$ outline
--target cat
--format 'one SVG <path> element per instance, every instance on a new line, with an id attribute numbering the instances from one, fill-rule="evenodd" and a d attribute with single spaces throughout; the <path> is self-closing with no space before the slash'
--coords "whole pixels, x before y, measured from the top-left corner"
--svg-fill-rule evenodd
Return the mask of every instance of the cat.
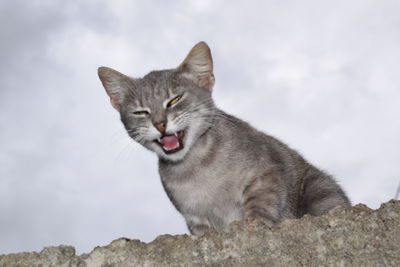
<path id="1" fill-rule="evenodd" d="M 150 72 L 142 78 L 132 78 L 107 67 L 100 67 L 97 73 L 110 98 L 112 106 L 120 113 L 121 120 L 131 138 L 159 156 L 159 172 L 164 189 L 174 206 L 184 217 L 191 234 L 200 235 L 212 229 L 222 229 L 228 226 L 231 222 L 244 219 L 258 219 L 271 226 L 285 219 L 301 217 L 306 214 L 317 216 L 325 213 L 337 206 L 349 207 L 351 203 L 345 193 L 332 177 L 310 164 L 298 153 L 280 141 L 255 129 L 247 123 L 218 109 L 212 100 L 212 89 L 214 84 L 213 63 L 210 49 L 204 41 L 194 46 L 184 60 L 177 68 Z"/>

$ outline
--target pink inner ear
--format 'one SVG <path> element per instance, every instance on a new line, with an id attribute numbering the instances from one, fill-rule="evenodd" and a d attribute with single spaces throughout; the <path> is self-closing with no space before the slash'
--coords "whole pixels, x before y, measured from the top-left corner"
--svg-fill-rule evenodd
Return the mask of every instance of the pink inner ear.
<path id="1" fill-rule="evenodd" d="M 198 79 L 198 85 L 203 88 L 211 89 L 213 87 L 214 81 L 214 76 L 211 74 L 207 74 L 209 75 L 200 76 Z"/>
<path id="2" fill-rule="evenodd" d="M 208 46 L 205 42 L 200 42 L 194 46 L 181 64 L 178 68 L 185 77 L 192 80 L 194 82 L 200 87 L 208 89 L 212 89 L 215 81 L 213 74 L 213 64 L 210 50 Z"/>
<path id="3" fill-rule="evenodd" d="M 114 93 L 109 95 L 110 97 L 111 103 L 114 108 L 119 109 L 121 104 L 120 97 L 118 94 Z"/>

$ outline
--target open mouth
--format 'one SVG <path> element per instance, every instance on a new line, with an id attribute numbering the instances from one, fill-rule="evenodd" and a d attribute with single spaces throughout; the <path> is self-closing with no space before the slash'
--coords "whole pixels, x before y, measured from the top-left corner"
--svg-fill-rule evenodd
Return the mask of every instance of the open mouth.
<path id="1" fill-rule="evenodd" d="M 184 148 L 183 141 L 183 140 L 185 136 L 185 130 L 181 130 L 172 134 L 165 134 L 161 136 L 161 137 L 154 141 L 155 142 L 162 147 L 162 148 L 166 154 L 171 154 L 175 153 L 179 151 Z"/>

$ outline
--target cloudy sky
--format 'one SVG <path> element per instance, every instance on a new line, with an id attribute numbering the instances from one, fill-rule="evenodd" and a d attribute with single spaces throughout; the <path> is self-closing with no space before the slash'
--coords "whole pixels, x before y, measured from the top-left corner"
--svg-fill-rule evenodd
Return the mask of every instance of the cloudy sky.
<path id="1" fill-rule="evenodd" d="M 108 66 L 138 78 L 151 70 L 176 67 L 194 44 L 202 40 L 208 43 L 213 53 L 216 79 L 214 98 L 219 107 L 250 122 L 254 126 L 281 139 L 300 152 L 311 162 L 334 175 L 348 193 L 353 203 L 364 203 L 373 208 L 394 197 L 400 178 L 400 2 L 395 0 L 311 1 L 270 0 L 266 1 L 238 1 L 219 0 L 195 1 L 105 1 L 5 0 L 0 3 L 0 253 L 40 250 L 44 246 L 64 244 L 76 246 L 78 253 L 88 252 L 97 245 L 104 245 L 121 236 L 149 242 L 160 234 L 179 234 L 187 232 L 184 221 L 167 199 L 158 177 L 156 156 L 145 150 L 128 138 L 97 76 L 96 69 L 100 66 Z"/>

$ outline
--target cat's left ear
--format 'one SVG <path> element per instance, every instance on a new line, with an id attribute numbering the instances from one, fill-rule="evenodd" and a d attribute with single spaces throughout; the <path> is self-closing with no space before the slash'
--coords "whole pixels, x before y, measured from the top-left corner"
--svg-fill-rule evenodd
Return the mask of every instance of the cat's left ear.
<path id="1" fill-rule="evenodd" d="M 183 76 L 191 80 L 196 83 L 199 87 L 204 88 L 211 90 L 214 84 L 215 80 L 213 72 L 213 62 L 210 49 L 205 42 L 199 42 L 194 46 L 181 64 L 177 69 L 177 70 L 181 72 Z"/>

